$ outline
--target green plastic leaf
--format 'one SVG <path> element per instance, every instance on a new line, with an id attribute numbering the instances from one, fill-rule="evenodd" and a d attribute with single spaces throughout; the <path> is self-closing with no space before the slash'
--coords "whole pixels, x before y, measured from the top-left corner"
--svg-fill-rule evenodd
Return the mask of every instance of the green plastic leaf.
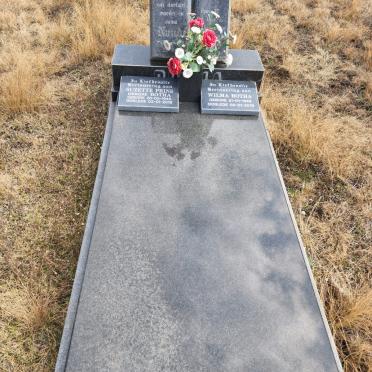
<path id="1" fill-rule="evenodd" d="M 185 56 L 184 57 L 185 60 L 187 61 L 191 61 L 192 59 L 192 53 L 190 52 L 186 52 Z"/>
<path id="2" fill-rule="evenodd" d="M 200 64 L 199 66 L 196 62 L 192 62 L 190 65 L 190 69 L 191 68 L 193 72 L 200 72 Z"/>

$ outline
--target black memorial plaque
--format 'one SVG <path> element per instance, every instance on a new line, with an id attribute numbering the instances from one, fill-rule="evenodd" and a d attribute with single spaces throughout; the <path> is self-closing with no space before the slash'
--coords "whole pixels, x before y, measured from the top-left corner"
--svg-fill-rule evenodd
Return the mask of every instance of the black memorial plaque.
<path id="1" fill-rule="evenodd" d="M 230 17 L 231 7 L 230 0 L 195 0 L 195 13 L 199 16 L 203 18 L 207 23 L 208 19 L 208 15 L 213 11 L 217 13 L 220 17 L 218 20 L 218 24 L 220 24 L 225 32 L 229 33 L 230 21 Z M 220 58 L 223 58 L 227 53 L 227 49 L 223 48 L 220 52 Z M 218 34 L 219 38 L 222 35 Z"/>
<path id="2" fill-rule="evenodd" d="M 121 78 L 118 103 L 118 109 L 128 111 L 170 112 L 179 112 L 179 93 L 177 81 L 171 78 L 141 77 L 139 76 L 122 76 Z"/>
<path id="3" fill-rule="evenodd" d="M 191 0 L 152 0 L 150 9 L 151 13 L 150 17 L 151 19 L 151 60 L 164 60 L 170 58 L 174 52 L 174 48 L 168 52 L 164 46 L 164 41 L 166 40 L 171 43 L 177 41 L 183 34 L 187 28 L 189 14 L 191 11 Z"/>
<path id="4" fill-rule="evenodd" d="M 226 80 L 222 81 L 218 80 L 203 80 L 202 84 L 201 99 L 201 113 L 206 114 L 235 115 L 252 115 L 254 116 L 259 114 L 259 104 L 256 83 L 252 81 L 238 81 Z"/>

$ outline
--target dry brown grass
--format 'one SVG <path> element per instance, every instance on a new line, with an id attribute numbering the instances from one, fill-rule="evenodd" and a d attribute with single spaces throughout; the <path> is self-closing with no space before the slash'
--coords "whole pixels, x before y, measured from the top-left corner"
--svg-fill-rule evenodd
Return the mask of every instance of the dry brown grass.
<path id="1" fill-rule="evenodd" d="M 262 1 L 260 0 L 235 0 L 234 5 L 234 9 L 235 13 L 240 15 L 244 15 L 249 12 L 255 11 L 258 7 L 262 5 Z"/>
<path id="2" fill-rule="evenodd" d="M 0 371 L 48 371 L 53 369 L 91 193 L 106 114 L 110 77 L 109 63 L 114 45 L 119 42 L 148 43 L 147 1 L 85 0 L 0 0 Z M 371 171 L 372 45 L 370 38 L 372 13 L 370 2 L 361 0 L 273 0 L 233 0 L 232 28 L 240 36 L 236 47 L 258 48 L 266 67 L 263 108 L 291 200 L 336 343 L 346 371 L 368 371 L 372 364 Z"/>
<path id="3" fill-rule="evenodd" d="M 5 110 L 15 112 L 34 111 L 48 101 L 48 97 L 54 97 L 50 89 L 50 83 L 46 78 L 46 66 L 48 58 L 45 56 L 39 57 L 34 53 L 12 51 L 6 66 L 13 66 L 8 72 L 4 72 L 0 77 L 0 106 Z"/>
<path id="4" fill-rule="evenodd" d="M 115 45 L 123 41 L 125 36 L 126 42 L 131 43 L 137 42 L 142 44 L 146 43 L 148 39 L 149 31 L 147 20 L 148 17 L 147 10 L 141 8 L 138 3 L 128 2 L 124 4 L 121 2 L 100 2 L 93 0 L 86 0 L 81 4 L 77 3 L 74 7 L 73 11 L 74 17 L 71 25 L 70 40 L 72 53 L 76 60 L 80 61 L 85 58 L 96 58 L 103 54 L 108 56 L 111 55 Z M 114 14 L 121 15 L 115 17 Z"/>

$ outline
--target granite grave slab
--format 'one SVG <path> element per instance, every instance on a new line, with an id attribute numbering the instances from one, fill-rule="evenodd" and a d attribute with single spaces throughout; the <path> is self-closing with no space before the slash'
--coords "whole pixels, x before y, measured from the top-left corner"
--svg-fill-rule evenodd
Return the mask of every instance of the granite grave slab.
<path id="1" fill-rule="evenodd" d="M 119 110 L 132 111 L 170 112 L 179 112 L 179 98 L 178 83 L 175 79 L 169 78 L 148 77 L 128 76 L 122 76 L 121 79 L 119 94 L 118 105 Z"/>
<path id="2" fill-rule="evenodd" d="M 171 57 L 174 51 L 167 51 L 164 47 L 164 41 L 175 42 L 182 36 L 187 27 L 189 14 L 191 11 L 191 0 L 152 0 L 150 3 L 150 23 L 151 29 L 150 33 L 151 39 L 151 60 L 166 60 Z"/>
<path id="3" fill-rule="evenodd" d="M 122 112 L 112 102 L 95 190 L 94 204 L 89 213 L 89 228 L 84 238 L 84 253 L 79 260 L 78 269 L 56 371 L 139 371 L 231 372 L 246 371 L 305 371 L 330 372 L 342 370 L 316 290 L 270 141 L 261 116 L 252 117 L 201 115 L 196 103 L 181 103 L 179 114 Z"/>
<path id="4" fill-rule="evenodd" d="M 252 81 L 239 81 L 217 80 L 203 80 L 201 94 L 201 113 L 206 114 L 233 115 L 258 115 L 260 110 L 256 83 Z"/>

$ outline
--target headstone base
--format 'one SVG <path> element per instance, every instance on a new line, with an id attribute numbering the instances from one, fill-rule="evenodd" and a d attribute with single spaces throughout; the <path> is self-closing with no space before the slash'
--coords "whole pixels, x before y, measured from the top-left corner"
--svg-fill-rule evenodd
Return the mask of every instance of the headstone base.
<path id="1" fill-rule="evenodd" d="M 125 75 L 130 76 L 169 77 L 170 75 L 164 62 L 154 61 L 152 64 L 150 52 L 150 47 L 139 45 L 127 45 L 121 44 L 116 46 L 112 62 L 113 83 L 112 90 L 112 98 L 114 102 L 117 98 L 117 94 L 119 90 L 121 76 Z M 233 49 L 229 51 L 232 53 L 234 60 L 231 66 L 227 67 L 217 65 L 212 74 L 206 68 L 202 73 L 202 79 L 226 80 L 255 81 L 259 91 L 263 79 L 264 69 L 259 55 L 256 50 L 237 50 Z M 187 89 L 186 93 L 180 92 L 180 101 L 189 102 L 199 102 L 200 98 L 200 91 L 195 93 L 193 89 Z"/>

